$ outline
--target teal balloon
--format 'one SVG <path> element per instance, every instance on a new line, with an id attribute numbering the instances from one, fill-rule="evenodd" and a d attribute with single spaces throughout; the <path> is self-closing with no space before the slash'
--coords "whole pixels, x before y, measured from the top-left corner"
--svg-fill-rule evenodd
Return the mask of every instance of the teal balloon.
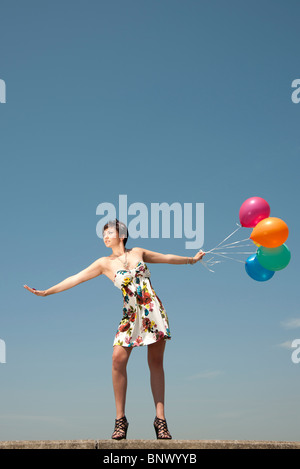
<path id="1" fill-rule="evenodd" d="M 260 246 L 257 251 L 257 258 L 262 267 L 271 270 L 276 271 L 284 269 L 289 263 L 291 258 L 291 253 L 287 246 L 284 244 L 278 247 L 270 248 Z"/>
<path id="2" fill-rule="evenodd" d="M 272 278 L 275 272 L 267 269 L 262 266 L 259 262 L 256 254 L 250 256 L 247 260 L 245 264 L 245 269 L 248 275 L 253 279 L 260 282 L 265 281 L 266 281 Z"/>

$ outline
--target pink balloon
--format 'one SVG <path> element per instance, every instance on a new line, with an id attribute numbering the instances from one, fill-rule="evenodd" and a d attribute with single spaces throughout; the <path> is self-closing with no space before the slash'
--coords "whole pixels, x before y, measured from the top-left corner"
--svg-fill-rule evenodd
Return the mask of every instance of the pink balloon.
<path id="1" fill-rule="evenodd" d="M 240 208 L 239 215 L 240 222 L 243 227 L 254 227 L 262 220 L 270 216 L 270 207 L 268 203 L 263 198 L 259 197 L 253 197 L 248 199 L 244 202 Z"/>

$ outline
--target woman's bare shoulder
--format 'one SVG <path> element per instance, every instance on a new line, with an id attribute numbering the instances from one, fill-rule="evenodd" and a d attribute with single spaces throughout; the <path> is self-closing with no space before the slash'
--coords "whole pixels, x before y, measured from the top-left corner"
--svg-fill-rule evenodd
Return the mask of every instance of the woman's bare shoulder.
<path id="1" fill-rule="evenodd" d="M 104 256 L 98 259 L 98 260 L 103 268 L 110 270 L 115 264 L 116 262 L 118 263 L 117 259 L 113 256 Z M 144 249 L 139 247 L 135 247 L 131 248 L 126 248 L 129 253 L 141 259 L 143 259 L 143 257 Z"/>
<path id="2" fill-rule="evenodd" d="M 140 247 L 134 247 L 130 249 L 130 253 L 131 252 L 141 257 L 142 259 L 143 257 L 144 249 Z"/>
<path id="3" fill-rule="evenodd" d="M 112 260 L 113 260 L 111 256 L 103 256 L 98 259 L 98 261 L 101 265 L 102 267 L 107 268 L 110 264 Z"/>

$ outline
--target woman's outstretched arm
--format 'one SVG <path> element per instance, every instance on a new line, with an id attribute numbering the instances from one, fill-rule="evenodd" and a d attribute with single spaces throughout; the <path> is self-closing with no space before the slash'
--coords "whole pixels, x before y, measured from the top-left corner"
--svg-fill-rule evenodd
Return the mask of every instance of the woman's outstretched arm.
<path id="1" fill-rule="evenodd" d="M 193 257 L 182 256 L 171 254 L 164 254 L 143 249 L 143 258 L 145 262 L 152 263 L 158 263 L 181 264 L 193 264 L 200 261 L 205 254 L 205 252 L 201 250 L 197 252 L 195 256 Z"/>
<path id="2" fill-rule="evenodd" d="M 31 288 L 24 284 L 24 288 L 38 296 L 47 296 L 52 294 L 61 292 L 71 288 L 79 284 L 96 277 L 102 274 L 104 265 L 103 262 L 103 258 L 100 258 L 94 262 L 89 266 L 83 270 L 78 273 L 67 278 L 61 282 L 46 290 L 36 290 L 35 288 Z"/>

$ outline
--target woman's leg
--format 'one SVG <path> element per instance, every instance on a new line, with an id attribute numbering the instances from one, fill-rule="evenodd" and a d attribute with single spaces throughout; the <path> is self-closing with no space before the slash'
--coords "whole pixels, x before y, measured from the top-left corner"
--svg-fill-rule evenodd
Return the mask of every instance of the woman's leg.
<path id="1" fill-rule="evenodd" d="M 113 347 L 112 364 L 112 378 L 115 398 L 116 410 L 116 419 L 124 418 L 125 412 L 125 406 L 127 386 L 127 373 L 126 369 L 128 360 L 133 347 L 124 347 L 117 345 Z"/>
<path id="2" fill-rule="evenodd" d="M 165 419 L 164 401 L 165 385 L 163 363 L 163 359 L 165 347 L 165 341 L 166 340 L 162 339 L 157 342 L 148 346 L 148 363 L 150 371 L 150 376 L 151 388 L 154 400 L 156 411 L 156 416 L 161 419 Z"/>

